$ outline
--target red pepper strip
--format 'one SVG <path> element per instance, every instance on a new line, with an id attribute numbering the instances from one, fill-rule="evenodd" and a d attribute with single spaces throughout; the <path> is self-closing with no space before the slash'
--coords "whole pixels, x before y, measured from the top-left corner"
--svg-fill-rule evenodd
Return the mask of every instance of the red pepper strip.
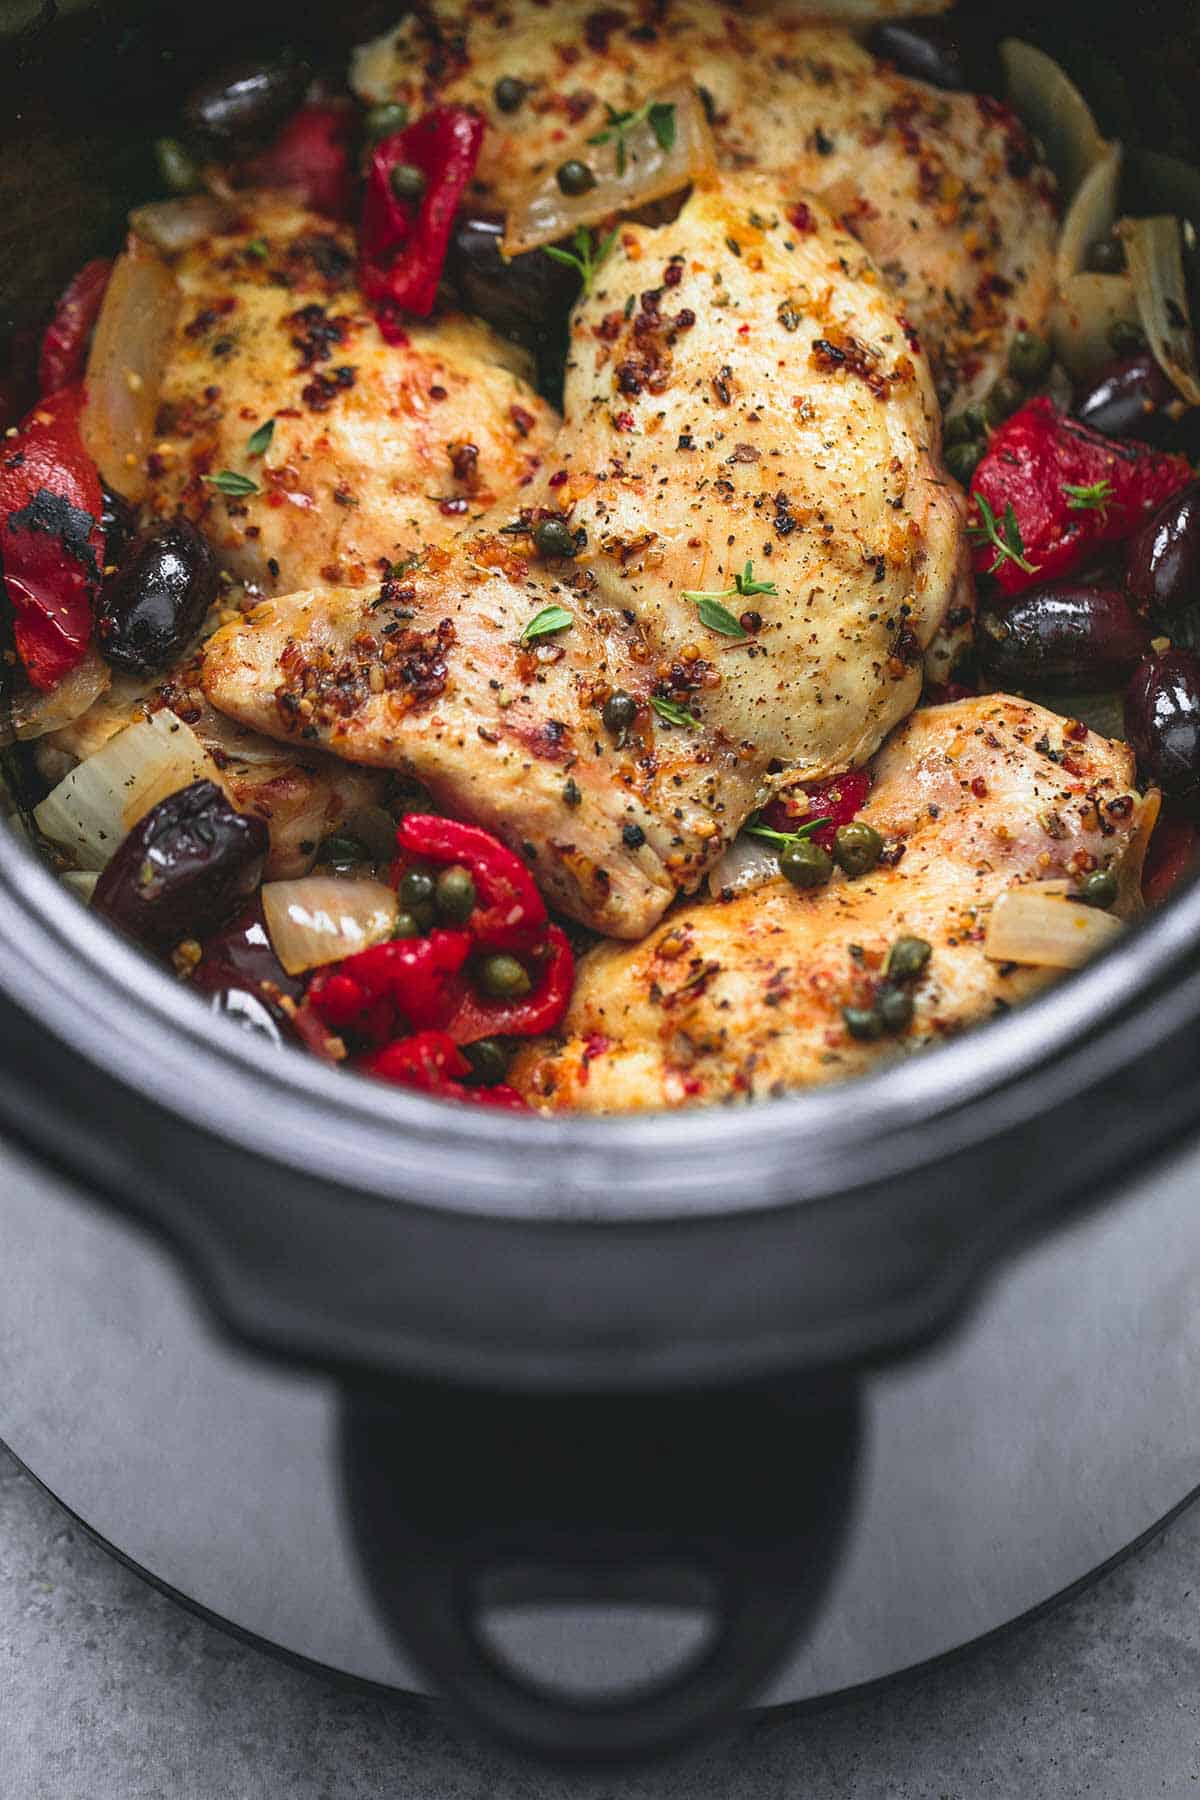
<path id="1" fill-rule="evenodd" d="M 1142 884 L 1143 895 L 1147 904 L 1153 906 L 1161 904 L 1193 865 L 1197 852 L 1197 827 L 1192 821 L 1163 815 L 1153 831 L 1148 849 Z"/>
<path id="2" fill-rule="evenodd" d="M 0 569 L 13 611 L 15 646 L 32 684 L 44 692 L 52 689 L 81 661 L 92 633 L 93 603 L 101 584 L 104 553 L 101 488 L 98 473 L 83 447 L 78 428 L 82 388 L 66 388 L 35 405 L 15 435 L 0 441 Z"/>
<path id="3" fill-rule="evenodd" d="M 314 104 L 301 107 L 290 119 L 272 145 L 239 166 L 236 177 L 242 186 L 296 189 L 306 205 L 333 218 L 349 216 L 352 190 L 348 141 L 351 115 L 348 107 L 332 104 Z"/>
<path id="4" fill-rule="evenodd" d="M 378 1044 L 396 1033 L 401 1024 L 418 1032 L 444 1026 L 458 999 L 453 982 L 472 949 L 471 937 L 464 931 L 433 930 L 428 937 L 385 942 L 350 956 L 329 970 L 319 970 L 310 983 L 306 1000 L 334 1031 L 350 1028 Z"/>
<path id="5" fill-rule="evenodd" d="M 113 267 L 112 260 L 101 258 L 87 262 L 77 273 L 58 299 L 53 317 L 42 338 L 38 367 L 39 393 L 48 395 L 81 381 L 84 375 L 90 337 L 101 307 Z"/>
<path id="6" fill-rule="evenodd" d="M 360 236 L 360 282 L 375 311 L 381 331 L 389 342 L 404 341 L 398 310 L 424 317 L 432 311 L 446 258 L 455 212 L 473 173 L 483 137 L 484 123 L 479 115 L 462 107 L 440 106 L 426 112 L 418 121 L 380 141 L 373 151 L 368 170 Z M 419 200 L 400 199 L 391 186 L 391 172 L 402 163 L 420 169 L 426 184 Z"/>
<path id="7" fill-rule="evenodd" d="M 1153 451 L 1139 442 L 1105 437 L 1060 414 L 1049 399 L 1041 397 L 1027 403 L 995 431 L 972 479 L 969 518 L 972 527 L 983 527 L 977 495 L 988 503 L 1002 537 L 1010 505 L 1017 528 L 1016 556 L 999 551 L 994 543 L 975 532 L 974 569 L 978 576 L 989 572 L 1007 595 L 1062 576 L 1079 567 L 1098 546 L 1125 539 L 1172 494 L 1195 478 L 1186 457 Z"/>
<path id="8" fill-rule="evenodd" d="M 536 972 L 536 984 L 530 994 L 517 1000 L 491 999 L 464 985 L 458 1004 L 444 1027 L 455 1043 L 464 1044 L 495 1036 L 534 1036 L 553 1031 L 561 1022 L 567 1011 L 574 983 L 574 957 L 564 931 L 553 923 L 547 930 L 548 953 Z"/>
<path id="9" fill-rule="evenodd" d="M 530 954 L 545 944 L 548 919 L 545 905 L 526 864 L 496 838 L 478 827 L 434 815 L 408 814 L 402 818 L 396 835 L 399 847 L 411 855 L 442 865 L 461 864 L 468 869 L 475 884 L 478 903 L 466 926 L 476 943 L 485 949 Z"/>
<path id="10" fill-rule="evenodd" d="M 442 1032 L 430 1030 L 391 1043 L 359 1062 L 358 1067 L 367 1073 L 431 1095 L 523 1112 L 528 1110 L 525 1101 L 508 1085 L 466 1087 L 459 1078 L 470 1073 L 470 1065 L 449 1036 Z"/>
<path id="11" fill-rule="evenodd" d="M 824 782 L 805 784 L 803 790 L 810 803 L 803 813 L 790 811 L 788 800 L 781 799 L 770 802 L 762 814 L 763 822 L 773 829 L 784 832 L 795 831 L 809 818 L 827 817 L 830 823 L 812 834 L 812 840 L 826 849 L 831 848 L 837 828 L 851 821 L 861 810 L 871 786 L 871 775 L 867 769 L 852 770 Z"/>

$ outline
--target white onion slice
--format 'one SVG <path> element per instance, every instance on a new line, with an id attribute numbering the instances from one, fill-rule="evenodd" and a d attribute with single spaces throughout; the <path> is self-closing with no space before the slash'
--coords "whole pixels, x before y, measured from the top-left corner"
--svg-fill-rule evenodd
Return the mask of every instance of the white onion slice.
<path id="1" fill-rule="evenodd" d="M 134 209 L 129 216 L 130 227 L 144 240 L 167 255 L 173 255 L 194 247 L 213 235 L 231 229 L 236 222 L 237 211 L 225 201 L 210 194 L 197 194 L 180 198 L 155 202 Z"/>
<path id="2" fill-rule="evenodd" d="M 350 878 L 307 876 L 299 879 L 266 883 L 261 891 L 264 915 L 275 953 L 288 974 L 295 975 L 339 960 L 390 937 L 400 908 L 395 889 L 369 877 Z"/>
<path id="3" fill-rule="evenodd" d="M 1180 394 L 1192 405 L 1200 404 L 1200 367 L 1190 314 L 1182 252 L 1182 229 L 1180 221 L 1172 216 L 1160 215 L 1148 218 L 1122 220 L 1117 229 L 1124 243 L 1140 319 L 1153 355 Z"/>
<path id="4" fill-rule="evenodd" d="M 1005 38 L 999 47 L 1006 78 L 1006 98 L 1042 147 L 1046 160 L 1056 177 L 1065 203 L 1070 201 L 1092 167 L 1103 157 L 1108 147 L 1088 104 L 1065 72 L 1050 56 L 1034 46 L 1016 38 Z"/>
<path id="5" fill-rule="evenodd" d="M 1123 922 L 1111 914 L 1071 899 L 1061 891 L 1061 883 L 1046 883 L 1008 889 L 998 897 L 988 918 L 983 953 L 992 960 L 1046 968 L 1071 969 L 1081 966 L 1123 933 Z"/>
<path id="6" fill-rule="evenodd" d="M 1126 273 L 1105 274 L 1086 271 L 1073 275 L 1059 287 L 1048 321 L 1048 334 L 1058 360 L 1077 381 L 1089 378 L 1114 359 L 1112 335 L 1118 323 L 1137 325 L 1139 314 L 1133 283 Z"/>
<path id="7" fill-rule="evenodd" d="M 96 326 L 87 367 L 85 402 L 80 420 L 83 443 L 108 484 L 130 501 L 141 501 L 147 490 L 146 457 L 153 441 L 162 377 L 176 320 L 179 296 L 174 276 L 162 257 L 134 234 L 114 267 Z"/>
<path id="8" fill-rule="evenodd" d="M 189 727 L 165 708 L 147 720 L 130 725 L 108 740 L 100 750 L 77 765 L 34 810 L 34 819 L 43 836 L 63 850 L 80 869 L 102 870 L 130 828 L 161 800 L 203 778 L 222 783 L 219 772 Z"/>
<path id="9" fill-rule="evenodd" d="M 710 892 L 715 899 L 726 891 L 738 894 L 747 892 L 779 877 L 779 851 L 768 842 L 748 835 L 738 835 L 709 873 L 708 882 Z"/>
<path id="10" fill-rule="evenodd" d="M 66 727 L 82 716 L 111 685 L 111 671 L 93 645 L 89 647 L 81 661 L 49 692 L 40 692 L 31 688 L 21 690 L 14 695 L 11 712 L 13 728 L 18 739 L 29 740 Z"/>
<path id="11" fill-rule="evenodd" d="M 564 144 L 554 166 L 538 177 L 510 206 L 506 218 L 503 254 L 508 257 L 571 237 L 577 229 L 595 225 L 615 214 L 629 211 L 676 193 L 713 167 L 714 155 L 711 137 L 701 101 L 690 82 L 680 82 L 652 97 L 656 103 L 674 107 L 674 140 L 668 149 L 661 147 L 647 119 L 625 131 L 625 172 L 618 173 L 616 139 L 602 145 L 589 144 L 585 136 L 572 147 Z M 595 184 L 587 193 L 570 197 L 561 193 L 554 169 L 571 157 L 587 162 L 596 176 Z M 587 137 L 604 127 L 592 120 Z"/>
<path id="12" fill-rule="evenodd" d="M 99 871 L 66 871 L 60 878 L 65 886 L 85 905 L 90 904 L 94 891 L 99 879 Z"/>

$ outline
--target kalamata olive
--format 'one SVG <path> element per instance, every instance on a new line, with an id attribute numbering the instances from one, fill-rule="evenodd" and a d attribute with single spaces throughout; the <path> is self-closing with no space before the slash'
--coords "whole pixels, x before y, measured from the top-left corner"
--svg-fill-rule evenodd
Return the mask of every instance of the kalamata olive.
<path id="1" fill-rule="evenodd" d="M 124 557 L 135 528 L 134 512 L 128 502 L 101 480 L 102 509 L 101 514 L 101 524 L 104 534 L 106 566 L 118 567 Z"/>
<path id="2" fill-rule="evenodd" d="M 209 1008 L 215 1014 L 229 1019 L 256 1035 L 263 1037 L 277 1048 L 284 1042 L 284 1034 L 276 1015 L 265 1001 L 244 989 L 225 988 L 216 990 L 209 997 Z"/>
<path id="3" fill-rule="evenodd" d="M 1173 495 L 1128 543 L 1126 551 L 1126 588 L 1133 599 L 1161 615 L 1172 615 L 1200 599 L 1200 481 Z"/>
<path id="4" fill-rule="evenodd" d="M 1136 669 L 1125 696 L 1125 731 L 1144 777 L 1161 788 L 1165 796 L 1194 808 L 1200 800 L 1200 659 L 1190 651 L 1173 649 L 1147 659 Z"/>
<path id="5" fill-rule="evenodd" d="M 245 992 L 263 1001 L 277 1022 L 286 1021 L 287 1014 L 279 1004 L 280 996 L 299 1001 L 305 982 L 286 973 L 277 959 L 266 926 L 260 900 L 257 896 L 226 925 L 202 941 L 202 957 L 189 978 L 189 986 L 199 993 L 212 996 L 229 992 Z"/>
<path id="6" fill-rule="evenodd" d="M 984 669 L 995 685 L 1023 688 L 1097 689 L 1112 685 L 1126 676 L 1149 650 L 1150 632 L 1118 589 L 1094 587 L 1069 580 L 1034 586 L 1003 606 L 981 613 L 977 629 L 977 650 Z"/>
<path id="7" fill-rule="evenodd" d="M 959 36 L 942 21 L 930 19 L 919 21 L 891 21 L 877 24 L 869 35 L 868 45 L 874 55 L 895 65 L 900 73 L 946 90 L 965 89 L 968 85 L 966 62 Z"/>
<path id="8" fill-rule="evenodd" d="M 1143 352 L 1110 364 L 1076 400 L 1074 411 L 1080 422 L 1106 435 L 1117 437 L 1130 437 L 1157 444 L 1169 440 L 1180 406 L 1179 397 L 1170 381 L 1151 354 Z"/>
<path id="9" fill-rule="evenodd" d="M 195 88 L 184 106 L 184 117 L 190 129 L 218 149 L 239 148 L 270 137 L 301 104 L 312 75 L 310 65 L 286 49 L 275 56 L 247 58 L 230 65 Z"/>
<path id="10" fill-rule="evenodd" d="M 505 262 L 499 251 L 505 224 L 501 217 L 464 215 L 456 223 L 451 247 L 450 272 L 465 309 L 479 316 L 504 336 L 534 351 L 561 335 L 579 287 L 578 273 L 549 257 L 543 250 L 530 251 Z"/>
<path id="11" fill-rule="evenodd" d="M 102 655 L 111 665 L 140 676 L 162 672 L 172 664 L 199 630 L 219 587 L 217 559 L 203 537 L 184 519 L 174 519 L 154 527 L 131 546 L 116 574 L 102 588 L 97 614 L 96 641 Z"/>
<path id="12" fill-rule="evenodd" d="M 217 784 L 204 779 L 162 800 L 131 829 L 98 879 L 92 901 L 93 908 L 141 944 L 160 949 L 216 929 L 259 884 L 269 844 L 268 828 L 260 818 L 236 812 Z"/>

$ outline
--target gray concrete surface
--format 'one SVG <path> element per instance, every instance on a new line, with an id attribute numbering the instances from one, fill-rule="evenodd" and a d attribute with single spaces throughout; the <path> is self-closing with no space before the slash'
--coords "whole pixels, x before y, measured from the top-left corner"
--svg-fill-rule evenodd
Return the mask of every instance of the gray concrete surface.
<path id="1" fill-rule="evenodd" d="M 1126 1800 L 1195 1794 L 1200 1785 L 1200 1507 L 1192 1507 L 1138 1554 L 1049 1616 L 947 1665 L 815 1714 L 753 1714 L 706 1749 L 645 1774 L 570 1779 L 526 1766 L 458 1735 L 431 1705 L 361 1696 L 237 1642 L 159 1595 L 102 1551 L 0 1449 L 0 1796 L 8 1800 L 563 1800 L 939 1800 L 1000 1796 L 1007 1800 Z"/>

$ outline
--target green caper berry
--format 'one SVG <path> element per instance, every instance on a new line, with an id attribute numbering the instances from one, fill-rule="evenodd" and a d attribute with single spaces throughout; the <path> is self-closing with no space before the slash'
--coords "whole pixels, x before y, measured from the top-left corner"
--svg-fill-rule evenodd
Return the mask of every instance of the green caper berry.
<path id="1" fill-rule="evenodd" d="M 1021 384 L 1010 375 L 1002 375 L 993 385 L 988 396 L 988 410 L 993 420 L 997 422 L 1007 418 L 1021 406 L 1024 400 L 1024 392 Z"/>
<path id="2" fill-rule="evenodd" d="M 562 193 L 568 196 L 580 196 L 595 186 L 596 178 L 590 167 L 584 162 L 578 159 L 568 159 L 556 170 L 556 181 Z"/>
<path id="3" fill-rule="evenodd" d="M 635 699 L 626 691 L 618 689 L 613 691 L 603 705 L 601 716 L 605 728 L 616 737 L 632 727 L 636 720 L 638 711 L 638 705 Z"/>
<path id="4" fill-rule="evenodd" d="M 393 939 L 411 939 L 421 936 L 421 926 L 411 912 L 402 911 L 397 914 L 391 934 Z"/>
<path id="5" fill-rule="evenodd" d="M 842 1012 L 843 1019 L 850 1036 L 862 1041 L 876 1041 L 883 1036 L 885 1027 L 880 1013 L 875 1008 L 843 1007 Z"/>
<path id="6" fill-rule="evenodd" d="M 783 848 L 779 857 L 779 872 L 794 886 L 801 889 L 811 889 L 826 884 L 832 875 L 833 860 L 825 849 L 807 839 L 802 839 Z"/>
<path id="7" fill-rule="evenodd" d="M 435 887 L 435 903 L 440 916 L 452 924 L 462 924 L 468 919 L 475 908 L 477 898 L 475 884 L 468 870 L 457 864 L 442 870 L 437 877 Z"/>
<path id="8" fill-rule="evenodd" d="M 534 544 L 540 554 L 547 557 L 574 558 L 577 548 L 574 535 L 566 521 L 560 518 L 551 517 L 539 521 L 534 528 L 533 535 Z"/>
<path id="9" fill-rule="evenodd" d="M 1126 266 L 1126 259 L 1123 244 L 1111 235 L 1092 243 L 1087 250 L 1084 266 L 1088 272 L 1104 274 L 1115 274 L 1123 272 Z"/>
<path id="10" fill-rule="evenodd" d="M 906 990 L 896 987 L 882 987 L 876 997 L 876 1008 L 884 1029 L 889 1033 L 896 1034 L 905 1030 L 912 1020 L 914 1008 L 912 994 Z"/>
<path id="11" fill-rule="evenodd" d="M 316 861 L 338 865 L 357 864 L 371 860 L 366 847 L 356 838 L 348 834 L 333 834 L 322 842 Z"/>
<path id="12" fill-rule="evenodd" d="M 495 998 L 514 999 L 523 997 L 531 991 L 532 983 L 529 975 L 521 963 L 513 956 L 501 953 L 487 956 L 481 964 L 479 972 L 481 985 L 486 993 Z"/>
<path id="13" fill-rule="evenodd" d="M 965 434 L 973 438 L 986 440 L 987 433 L 994 422 L 986 402 L 980 403 L 971 404 L 964 408 L 960 416 L 963 422 Z"/>
<path id="14" fill-rule="evenodd" d="M 964 412 L 960 412 L 947 419 L 943 429 L 943 443 L 946 447 L 968 441 L 972 435 Z"/>
<path id="15" fill-rule="evenodd" d="M 1015 334 L 1010 345 L 1008 355 L 1009 374 L 1026 388 L 1035 386 L 1043 380 L 1048 373 L 1053 359 L 1052 348 L 1046 340 L 1034 332 L 1023 330 Z"/>
<path id="16" fill-rule="evenodd" d="M 505 1081 L 508 1071 L 509 1051 L 502 1040 L 493 1038 L 479 1040 L 463 1047 L 462 1053 L 470 1064 L 476 1080 L 487 1087 Z"/>
<path id="17" fill-rule="evenodd" d="M 403 129 L 408 124 L 409 110 L 405 104 L 395 101 L 379 103 L 367 111 L 364 121 L 364 132 L 368 143 L 375 143 Z"/>
<path id="18" fill-rule="evenodd" d="M 986 447 L 982 441 L 973 439 L 948 445 L 944 453 L 945 464 L 948 471 L 964 488 L 968 486 Z"/>
<path id="19" fill-rule="evenodd" d="M 424 870 L 412 869 L 405 873 L 400 882 L 398 891 L 401 903 L 408 910 L 416 914 L 417 909 L 431 904 L 435 896 L 435 882 L 433 877 Z"/>
<path id="20" fill-rule="evenodd" d="M 185 194 L 196 190 L 199 185 L 199 171 L 195 160 L 184 144 L 177 139 L 166 137 L 156 140 L 155 151 L 159 172 L 168 190 L 177 194 Z"/>
<path id="21" fill-rule="evenodd" d="M 501 112 L 509 114 L 519 110 L 528 91 L 526 83 L 519 79 L 511 76 L 504 76 L 497 81 L 493 90 L 494 103 Z"/>
<path id="22" fill-rule="evenodd" d="M 922 973 L 931 958 L 931 945 L 926 941 L 912 936 L 900 936 L 891 946 L 885 971 L 891 980 L 900 982 L 914 979 Z"/>
<path id="23" fill-rule="evenodd" d="M 1110 869 L 1095 870 L 1085 878 L 1080 887 L 1076 898 L 1086 905 L 1100 909 L 1109 909 L 1116 899 L 1118 888 L 1117 880 Z"/>
<path id="24" fill-rule="evenodd" d="M 419 201 L 424 194 L 426 187 L 426 177 L 423 171 L 414 165 L 399 162 L 392 169 L 389 176 L 390 185 L 397 198 L 412 202 Z"/>
<path id="25" fill-rule="evenodd" d="M 883 848 L 883 839 L 871 826 L 860 823 L 851 823 L 836 828 L 833 853 L 834 859 L 847 874 L 853 877 L 864 875 L 876 866 Z"/>

